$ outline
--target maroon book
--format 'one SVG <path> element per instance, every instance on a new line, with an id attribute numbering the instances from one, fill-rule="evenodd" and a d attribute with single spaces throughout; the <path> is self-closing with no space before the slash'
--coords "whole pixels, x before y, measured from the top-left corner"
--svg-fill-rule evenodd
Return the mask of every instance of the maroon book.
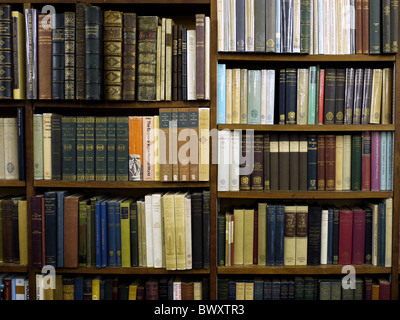
<path id="1" fill-rule="evenodd" d="M 372 278 L 368 277 L 366 277 L 364 283 L 365 300 L 372 300 Z"/>
<path id="2" fill-rule="evenodd" d="M 113 279 L 113 284 L 112 289 L 113 287 L 112 296 L 112 300 L 119 300 L 119 295 L 118 297 L 119 292 L 118 287 L 119 289 L 119 285 L 118 278 L 114 278 L 116 279 Z"/>
<path id="3" fill-rule="evenodd" d="M 390 300 L 391 296 L 391 285 L 389 281 L 387 279 L 383 278 L 379 278 L 378 280 L 379 284 L 379 300 Z"/>
<path id="4" fill-rule="evenodd" d="M 353 235 L 352 237 L 353 229 L 353 211 L 348 208 L 340 208 L 339 225 L 339 265 L 347 265 L 352 263 L 352 241 Z"/>
<path id="5" fill-rule="evenodd" d="M 352 251 L 352 264 L 357 265 L 364 264 L 364 260 L 365 254 L 364 255 L 365 247 L 365 234 L 366 212 L 362 209 L 357 207 L 353 209 L 353 228 Z"/>
<path id="6" fill-rule="evenodd" d="M 318 135 L 317 140 L 317 169 L 318 189 L 320 191 L 325 190 L 325 135 Z"/>
<path id="7" fill-rule="evenodd" d="M 330 191 L 336 190 L 335 189 L 335 177 L 336 171 L 335 167 L 336 157 L 336 136 L 334 135 L 326 135 L 325 142 L 325 186 L 326 184 L 325 190 Z"/>
<path id="8" fill-rule="evenodd" d="M 158 280 L 152 278 L 145 282 L 146 290 L 146 300 L 159 300 L 158 295 Z"/>
<path id="9" fill-rule="evenodd" d="M 380 170 L 381 166 L 380 162 L 381 156 L 381 133 L 379 132 L 372 132 L 371 135 L 371 191 L 380 191 L 380 186 L 381 176 Z"/>
<path id="10" fill-rule="evenodd" d="M 362 182 L 362 191 L 369 191 L 371 187 L 371 133 L 367 131 L 362 133 L 362 178 L 361 176 Z"/>

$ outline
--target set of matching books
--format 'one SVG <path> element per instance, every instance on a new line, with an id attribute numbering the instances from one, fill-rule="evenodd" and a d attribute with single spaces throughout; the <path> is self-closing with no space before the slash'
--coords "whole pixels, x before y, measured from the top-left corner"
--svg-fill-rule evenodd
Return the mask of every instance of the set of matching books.
<path id="1" fill-rule="evenodd" d="M 250 265 L 285 266 L 294 265 L 352 265 L 369 264 L 382 267 L 390 267 L 392 255 L 392 232 L 393 198 L 388 198 L 380 202 L 368 203 L 359 206 L 337 207 L 333 205 L 324 206 L 305 204 L 275 204 L 259 203 L 257 209 L 234 209 L 224 215 L 218 215 L 218 262 L 219 266 Z"/>
<path id="2" fill-rule="evenodd" d="M 290 68 L 275 70 L 271 69 L 253 70 L 236 68 L 232 69 L 226 68 L 226 64 L 218 64 L 217 121 L 222 124 L 297 124 L 301 125 L 312 124 L 391 124 L 393 111 L 393 70 L 389 68 L 322 68 L 318 65 L 305 68 Z"/>
<path id="3" fill-rule="evenodd" d="M 39 180 L 92 181 L 160 181 L 164 182 L 179 181 L 209 181 L 209 108 L 198 108 L 161 108 L 157 116 L 65 116 L 53 113 L 34 114 L 33 124 L 34 138 L 34 179 Z"/>
<path id="4" fill-rule="evenodd" d="M 243 133 L 239 130 L 232 131 L 225 129 L 218 132 L 218 191 L 267 190 L 351 191 L 385 191 L 393 189 L 393 145 L 394 139 L 393 132 L 366 131 L 360 134 L 339 135 L 331 134 L 271 133 L 254 133 L 254 131 Z"/>
<path id="5" fill-rule="evenodd" d="M 52 14 L 45 14 L 35 9 L 25 9 L 24 13 L 13 11 L 10 5 L 2 5 L 4 29 L 0 35 L 3 44 L 0 51 L 6 58 L 0 64 L 0 68 L 5 71 L 0 77 L 0 82 L 4 88 L 0 94 L 0 98 L 9 99 L 123 100 L 158 101 L 210 99 L 210 18 L 202 14 L 195 14 L 196 24 L 189 28 L 176 23 L 170 18 L 160 18 L 156 16 L 141 16 L 131 12 L 104 10 L 97 6 L 88 6 L 83 3 L 76 3 L 76 10 Z"/>
<path id="6" fill-rule="evenodd" d="M 17 273 L 0 273 L 0 301 L 3 300 L 7 301 L 12 300 L 29 300 L 29 282 L 27 276 L 23 274 Z"/>
<path id="7" fill-rule="evenodd" d="M 209 278 L 183 278 L 178 276 L 148 277 L 129 279 L 105 276 L 76 276 L 56 275 L 54 280 L 55 284 L 54 288 L 43 286 L 43 274 L 36 274 L 36 300 L 207 300 L 209 296 Z"/>
<path id="8" fill-rule="evenodd" d="M 342 279 L 337 277 L 297 276 L 289 277 L 282 277 L 243 279 L 230 279 L 224 278 L 218 280 L 218 299 L 221 300 L 390 300 L 391 294 L 391 284 L 389 280 L 384 277 L 357 276 L 354 283 L 349 283 L 344 281 L 348 288 L 342 286 Z"/>
<path id="9" fill-rule="evenodd" d="M 0 263 L 10 263 L 22 265 L 28 265 L 28 240 L 27 235 L 28 229 L 28 221 L 27 202 L 24 196 L 4 196 L 0 198 Z"/>
<path id="10" fill-rule="evenodd" d="M 367 54 L 398 53 L 398 2 L 387 0 L 275 0 L 217 0 L 218 36 L 218 51 L 295 53 L 310 54 Z"/>
<path id="11" fill-rule="evenodd" d="M 34 196 L 31 201 L 32 209 L 32 236 L 33 266 L 40 267 L 47 265 L 62 268 L 75 268 L 82 266 L 102 268 L 109 267 L 144 267 L 165 268 L 169 270 L 179 270 L 209 268 L 209 237 L 210 191 L 156 193 L 146 195 L 142 198 L 136 199 L 129 197 L 108 195 L 88 196 L 61 191 L 50 191 L 43 194 Z"/>

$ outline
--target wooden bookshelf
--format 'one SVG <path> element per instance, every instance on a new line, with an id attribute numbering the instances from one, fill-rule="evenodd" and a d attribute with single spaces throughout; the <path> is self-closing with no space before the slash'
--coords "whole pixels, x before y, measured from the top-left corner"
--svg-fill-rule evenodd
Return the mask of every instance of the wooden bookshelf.
<path id="1" fill-rule="evenodd" d="M 209 275 L 209 269 L 176 270 L 167 270 L 163 268 L 155 268 L 133 267 L 126 268 L 112 267 L 101 268 L 91 267 L 81 267 L 77 268 L 57 268 L 56 272 L 60 274 L 78 274 L 111 275 L 148 275 L 173 275 L 177 274 L 182 275 Z M 36 272 L 40 272 L 40 269 L 36 269 Z"/>
<path id="2" fill-rule="evenodd" d="M 34 187 L 59 188 L 100 188 L 104 189 L 109 188 L 124 189 L 128 188 L 135 189 L 167 189 L 190 188 L 206 188 L 210 186 L 210 182 L 167 182 L 145 181 L 129 181 L 125 182 L 97 181 L 67 181 L 45 180 L 34 180 Z"/>
<path id="3" fill-rule="evenodd" d="M 374 131 L 395 131 L 395 124 L 381 125 L 257 125 L 235 124 L 219 124 L 217 129 L 222 130 L 226 129 L 231 130 L 252 130 L 261 132 L 265 131 L 266 132 L 326 132 L 351 132 Z"/>
<path id="4" fill-rule="evenodd" d="M 26 186 L 26 182 L 25 181 L 15 180 L 0 180 L 0 187 L 24 187 Z"/>
<path id="5" fill-rule="evenodd" d="M 15 264 L 0 263 L 0 272 L 3 273 L 27 273 L 29 269 L 29 267 L 27 266 Z"/>

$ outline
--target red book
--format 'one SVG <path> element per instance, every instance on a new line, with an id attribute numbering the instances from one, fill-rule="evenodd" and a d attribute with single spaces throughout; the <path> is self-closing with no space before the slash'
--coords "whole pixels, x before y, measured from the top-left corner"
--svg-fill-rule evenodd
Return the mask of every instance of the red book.
<path id="1" fill-rule="evenodd" d="M 119 294 L 118 289 L 119 285 L 118 278 L 114 278 L 116 279 L 113 279 L 112 294 L 112 300 L 119 300 L 119 299 L 118 292 Z"/>
<path id="2" fill-rule="evenodd" d="M 371 133 L 367 131 L 362 133 L 362 187 L 362 191 L 369 191 L 371 188 Z"/>
<path id="3" fill-rule="evenodd" d="M 12 276 L 11 276 L 4 278 L 3 283 L 4 287 L 3 292 L 3 300 L 12 300 Z"/>
<path id="4" fill-rule="evenodd" d="M 390 283 L 387 279 L 383 278 L 379 278 L 378 280 L 379 284 L 379 300 L 390 300 L 391 296 L 391 287 Z"/>
<path id="5" fill-rule="evenodd" d="M 258 264 L 258 210 L 254 210 L 254 227 L 253 246 L 253 264 L 256 265 Z"/>
<path id="6" fill-rule="evenodd" d="M 380 132 L 375 131 L 371 133 L 371 191 L 380 191 L 380 178 L 381 180 L 380 173 L 380 152 L 381 148 L 380 143 Z"/>
<path id="7" fill-rule="evenodd" d="M 364 287 L 365 296 L 365 300 L 372 300 L 372 278 L 368 277 L 366 277 L 364 283 L 365 289 Z"/>
<path id="8" fill-rule="evenodd" d="M 317 173 L 318 189 L 316 190 L 325 190 L 325 135 L 320 134 L 317 138 Z"/>
<path id="9" fill-rule="evenodd" d="M 363 38 L 362 40 L 363 31 L 362 26 L 363 28 L 362 22 L 363 24 L 362 17 L 362 4 L 363 0 L 356 0 L 356 26 L 356 54 L 362 54 L 363 52 Z"/>
<path id="10" fill-rule="evenodd" d="M 336 162 L 336 135 L 326 135 L 325 140 L 325 189 L 328 191 L 334 191 L 335 189 L 335 182 L 336 170 L 335 166 Z"/>
<path id="11" fill-rule="evenodd" d="M 358 208 L 353 208 L 353 223 L 352 256 L 352 264 L 357 265 L 364 264 L 365 250 L 365 233 L 366 213 L 364 209 Z"/>
<path id="12" fill-rule="evenodd" d="M 320 70 L 319 79 L 319 94 L 318 113 L 318 124 L 323 124 L 324 120 L 324 103 L 325 83 L 325 70 L 323 69 Z"/>
<path id="13" fill-rule="evenodd" d="M 343 208 L 340 210 L 339 225 L 339 265 L 347 265 L 352 263 L 352 249 L 353 217 L 353 211 L 348 208 Z"/>
<path id="14" fill-rule="evenodd" d="M 146 300 L 158 300 L 158 280 L 154 278 L 150 278 L 145 284 L 146 288 Z"/>

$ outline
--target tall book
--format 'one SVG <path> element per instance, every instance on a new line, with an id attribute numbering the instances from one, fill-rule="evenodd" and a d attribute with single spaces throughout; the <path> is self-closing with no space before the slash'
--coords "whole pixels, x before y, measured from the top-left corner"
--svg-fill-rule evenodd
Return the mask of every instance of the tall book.
<path id="1" fill-rule="evenodd" d="M 51 88 L 52 99 L 65 99 L 65 89 L 64 85 L 65 71 L 65 28 L 64 13 L 55 14 L 55 29 L 52 30 L 52 90 Z"/>
<path id="2" fill-rule="evenodd" d="M 38 59 L 37 44 L 36 38 L 37 36 L 37 14 L 38 14 L 36 9 L 25 9 L 25 18 L 26 40 L 26 94 L 27 99 L 37 99 L 37 80 L 38 64 L 37 57 Z"/>
<path id="3" fill-rule="evenodd" d="M 335 122 L 335 115 L 336 93 L 336 69 L 329 68 L 327 69 L 326 70 L 325 89 L 324 110 L 324 124 L 334 124 Z"/>
<path id="4" fill-rule="evenodd" d="M 139 116 L 133 116 L 129 118 L 129 181 L 138 181 L 142 180 L 143 153 L 143 118 Z"/>
<path id="5" fill-rule="evenodd" d="M 38 19 L 38 62 L 42 67 L 38 69 L 39 76 L 38 83 L 38 99 L 52 99 L 51 89 L 52 87 L 51 83 L 52 75 L 52 37 L 51 20 L 51 16 L 46 18 L 47 15 L 43 14 L 39 14 Z"/>
<path id="6" fill-rule="evenodd" d="M 75 99 L 75 81 L 76 77 L 75 72 L 75 53 L 76 49 L 75 45 L 76 41 L 76 13 L 74 12 L 68 11 L 64 13 L 64 24 L 65 28 L 64 37 L 65 58 L 64 85 L 64 91 L 65 99 Z"/>
<path id="7" fill-rule="evenodd" d="M 136 56 L 137 36 L 136 32 L 137 30 L 137 17 L 136 13 L 132 13 L 125 12 L 123 15 L 123 26 L 122 65 L 122 100 L 135 100 L 136 74 Z"/>
<path id="8" fill-rule="evenodd" d="M 108 144 L 107 133 L 107 117 L 101 117 L 99 116 L 95 118 L 95 181 L 107 181 L 107 148 Z"/>
<path id="9" fill-rule="evenodd" d="M 85 8 L 86 4 L 82 2 L 77 2 L 75 8 L 76 22 L 75 27 L 76 25 L 76 39 L 75 62 L 76 66 L 75 73 L 75 96 L 77 100 L 85 100 L 85 71 L 85 67 L 86 63 L 85 61 L 86 55 L 86 51 L 85 38 L 86 40 L 85 31 Z"/>
<path id="10" fill-rule="evenodd" d="M 370 36 L 369 43 L 369 54 L 380 54 L 382 51 L 382 46 L 381 42 L 382 38 L 382 27 L 381 4 L 381 0 L 371 0 L 369 4 L 369 32 Z"/>
<path id="11" fill-rule="evenodd" d="M 12 11 L 12 22 L 13 28 L 12 32 L 13 38 L 13 99 L 26 99 L 26 55 L 25 51 L 26 39 L 24 20 L 24 15 L 17 11 Z"/>
<path id="12" fill-rule="evenodd" d="M 72 181 L 76 181 L 76 117 L 70 116 L 61 116 L 61 129 L 62 137 L 61 135 L 62 153 L 62 180 Z"/>

